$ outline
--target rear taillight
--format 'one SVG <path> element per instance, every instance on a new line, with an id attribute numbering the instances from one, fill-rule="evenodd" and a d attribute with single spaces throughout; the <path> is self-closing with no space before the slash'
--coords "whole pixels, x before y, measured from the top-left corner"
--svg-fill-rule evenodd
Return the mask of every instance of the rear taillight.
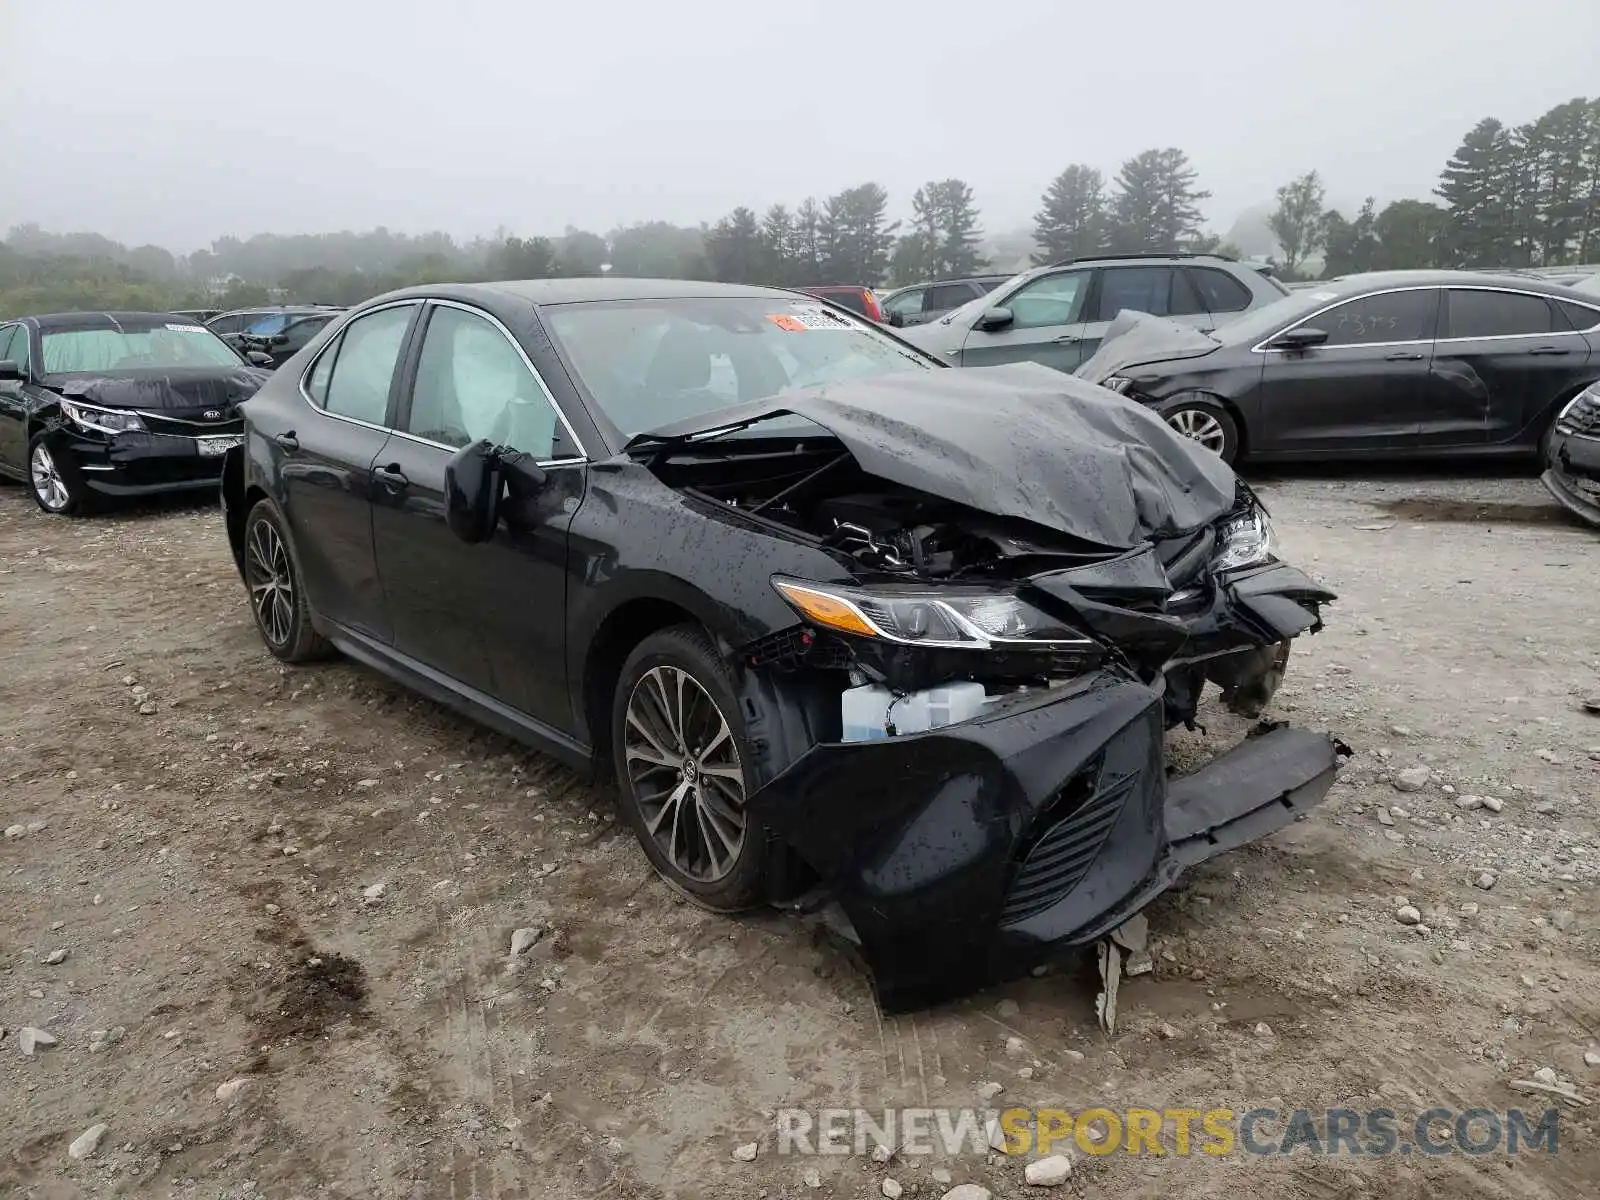
<path id="1" fill-rule="evenodd" d="M 875 322 L 882 323 L 883 314 L 875 296 L 870 290 L 864 289 L 864 294 L 867 316 Z"/>

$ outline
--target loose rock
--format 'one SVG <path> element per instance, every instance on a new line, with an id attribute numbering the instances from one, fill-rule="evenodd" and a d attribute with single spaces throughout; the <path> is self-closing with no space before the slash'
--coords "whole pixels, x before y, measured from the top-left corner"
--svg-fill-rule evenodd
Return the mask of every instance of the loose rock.
<path id="1" fill-rule="evenodd" d="M 1007 1038 L 1005 1045 L 1005 1050 L 1007 1055 L 1014 1058 L 1023 1056 L 1026 1052 L 1025 1044 L 1021 1038 L 1013 1036 Z"/>
<path id="2" fill-rule="evenodd" d="M 33 1056 L 36 1049 L 49 1047 L 58 1044 L 55 1036 L 40 1028 L 29 1026 L 25 1026 L 18 1030 L 17 1039 L 18 1048 L 24 1056 Z"/>
<path id="3" fill-rule="evenodd" d="M 43 961 L 46 965 L 59 965 L 67 960 L 68 952 L 65 948 L 58 948 L 47 955 Z"/>
<path id="4" fill-rule="evenodd" d="M 979 1185 L 967 1183 L 956 1186 L 945 1193 L 940 1200 L 992 1200 L 992 1193 L 986 1188 Z"/>
<path id="5" fill-rule="evenodd" d="M 1584 1053 L 1584 1061 L 1586 1066 L 1593 1067 L 1600 1067 L 1600 1051 L 1589 1050 Z"/>
<path id="6" fill-rule="evenodd" d="M 1406 905 L 1399 908 L 1395 914 L 1396 919 L 1403 925 L 1414 926 L 1421 922 L 1421 913 L 1415 906 Z"/>
<path id="7" fill-rule="evenodd" d="M 1553 913 L 1551 919 L 1552 926 L 1559 931 L 1566 932 L 1572 928 L 1576 920 L 1576 916 L 1573 910 L 1562 909 Z"/>
<path id="8" fill-rule="evenodd" d="M 1053 1187 L 1063 1183 L 1071 1176 L 1072 1162 L 1068 1156 L 1057 1154 L 1028 1164 L 1025 1171 L 1025 1178 L 1028 1185 Z"/>
<path id="9" fill-rule="evenodd" d="M 510 953 L 513 958 L 519 957 L 537 943 L 543 932 L 542 926 L 533 926 L 516 929 L 512 934 L 510 946 Z"/>
<path id="10" fill-rule="evenodd" d="M 903 1193 L 903 1188 L 895 1179 L 886 1177 L 881 1183 L 880 1188 L 882 1195 L 889 1200 L 899 1200 Z"/>
<path id="11" fill-rule="evenodd" d="M 1002 1020 L 1009 1020 L 1019 1016 L 1020 1008 L 1016 1001 L 1008 998 L 1000 1001 L 996 1006 L 996 1015 Z"/>
<path id="12" fill-rule="evenodd" d="M 806 1187 L 813 1190 L 820 1189 L 822 1185 L 820 1171 L 815 1168 L 808 1168 L 803 1174 L 802 1178 Z"/>
<path id="13" fill-rule="evenodd" d="M 1394 778 L 1393 785 L 1396 790 L 1403 792 L 1414 792 L 1419 791 L 1426 786 L 1431 778 L 1431 771 L 1428 767 L 1419 765 L 1399 771 Z"/>
<path id="14" fill-rule="evenodd" d="M 998 1082 L 986 1082 L 979 1085 L 976 1092 L 982 1100 L 987 1101 L 992 1100 L 1004 1090 L 1003 1085 Z"/>
<path id="15" fill-rule="evenodd" d="M 933 1168 L 930 1172 L 930 1176 L 934 1182 L 943 1185 L 949 1185 L 952 1181 L 953 1177 L 949 1171 L 942 1168 Z"/>
<path id="16" fill-rule="evenodd" d="M 753 1142 L 737 1146 L 732 1152 L 732 1158 L 737 1161 L 748 1163 L 756 1159 L 758 1151 L 758 1143 Z"/>
<path id="17" fill-rule="evenodd" d="M 21 824 L 13 824 L 6 827 L 4 833 L 4 837 L 9 840 L 14 840 L 22 838 L 26 835 L 26 827 Z"/>
<path id="18" fill-rule="evenodd" d="M 1498 797 L 1488 796 L 1482 797 L 1482 806 L 1489 811 L 1495 813 L 1500 813 L 1504 807 L 1504 801 Z"/>
<path id="19" fill-rule="evenodd" d="M 225 1082 L 217 1087 L 215 1091 L 216 1098 L 224 1103 L 231 1102 L 247 1084 L 248 1080 L 244 1078 L 236 1078 Z"/>
<path id="20" fill-rule="evenodd" d="M 1379 806 L 1375 811 L 1375 815 L 1379 824 L 1390 827 L 1394 826 L 1394 820 L 1387 808 Z"/>
<path id="21" fill-rule="evenodd" d="M 1493 888 L 1497 881 L 1497 877 L 1493 872 L 1485 871 L 1478 875 L 1473 882 L 1475 886 L 1482 890 L 1489 890 Z"/>
<path id="22" fill-rule="evenodd" d="M 108 1128 L 107 1124 L 101 1123 L 90 1127 L 72 1141 L 68 1149 L 69 1156 L 75 1160 L 81 1160 L 95 1153 Z"/>

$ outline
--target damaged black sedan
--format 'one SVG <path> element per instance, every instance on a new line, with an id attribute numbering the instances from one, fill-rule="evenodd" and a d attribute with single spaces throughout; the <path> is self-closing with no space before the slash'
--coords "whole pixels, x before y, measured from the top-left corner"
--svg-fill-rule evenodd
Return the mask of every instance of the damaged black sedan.
<path id="1" fill-rule="evenodd" d="M 1331 593 L 1275 556 L 1267 513 L 1225 464 L 1136 404 L 1038 365 L 951 371 L 880 330 L 801 295 L 759 288 L 655 281 L 570 280 L 421 288 L 378 298 L 336 322 L 244 406 L 246 445 L 229 455 L 222 483 L 227 530 L 261 636 L 278 658 L 298 662 L 337 649 L 525 742 L 617 779 L 621 809 L 659 875 L 699 903 L 726 911 L 768 902 L 829 917 L 858 945 L 886 1010 L 928 1004 L 1016 974 L 1106 934 L 1167 888 L 1183 868 L 1281 827 L 1325 795 L 1343 747 L 1326 735 L 1267 725 L 1195 774 L 1168 780 L 1163 732 L 1194 719 L 1202 687 L 1214 682 L 1237 711 L 1257 715 L 1282 679 L 1292 638 L 1318 629 Z"/>
<path id="2" fill-rule="evenodd" d="M 268 378 L 204 327 L 174 314 L 107 312 L 26 317 L 0 326 L 0 474 L 26 481 L 38 505 L 48 513 L 68 515 L 83 511 L 98 497 L 216 489 L 225 453 L 240 444 L 242 423 L 236 407 Z"/>

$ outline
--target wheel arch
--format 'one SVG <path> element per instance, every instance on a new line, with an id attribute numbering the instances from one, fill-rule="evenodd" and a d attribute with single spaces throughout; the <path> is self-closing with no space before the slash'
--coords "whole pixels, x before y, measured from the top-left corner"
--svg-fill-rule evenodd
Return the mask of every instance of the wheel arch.
<path id="1" fill-rule="evenodd" d="M 1163 415 L 1167 410 L 1185 401 L 1198 400 L 1214 405 L 1227 413 L 1234 424 L 1238 439 L 1236 460 L 1242 460 L 1248 452 L 1251 444 L 1248 424 L 1240 407 L 1231 399 L 1218 393 L 1194 387 L 1181 389 L 1161 398 L 1157 403 L 1157 411 Z"/>
<path id="2" fill-rule="evenodd" d="M 586 727 L 596 777 L 606 777 L 612 773 L 611 708 L 622 667 L 634 648 L 656 631 L 689 623 L 706 630 L 720 649 L 721 642 L 698 615 L 678 601 L 652 595 L 640 595 L 620 603 L 606 615 L 591 638 L 582 665 L 578 691 L 578 711 Z"/>

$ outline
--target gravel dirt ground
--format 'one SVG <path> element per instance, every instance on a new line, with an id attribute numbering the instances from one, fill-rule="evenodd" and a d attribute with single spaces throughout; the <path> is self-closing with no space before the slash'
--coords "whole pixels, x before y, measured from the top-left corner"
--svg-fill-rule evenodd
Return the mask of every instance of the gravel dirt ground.
<path id="1" fill-rule="evenodd" d="M 0 906 L 0 1195 L 215 1197 L 822 1197 L 943 1196 L 951 1181 L 983 1185 L 997 1198 L 1039 1194 L 1014 1158 L 800 1158 L 776 1153 L 771 1113 L 788 1106 L 976 1105 L 983 1082 L 1004 1084 L 999 1104 L 1393 1108 L 1405 1117 L 1431 1107 L 1545 1108 L 1510 1085 L 1544 1067 L 1600 1100 L 1600 958 L 1599 720 L 1582 703 L 1600 691 L 1600 534 L 1566 520 L 1532 479 L 1437 474 L 1360 479 L 1307 471 L 1263 480 L 1286 555 L 1341 593 L 1323 634 L 1300 641 L 1273 715 L 1334 732 L 1358 750 L 1323 807 L 1271 840 L 1216 859 L 1148 912 L 1157 970 L 1123 984 L 1116 1034 L 1096 1028 L 1093 967 L 1028 980 L 941 1010 L 882 1019 L 851 960 L 817 933 L 775 913 L 730 920 L 683 905 L 656 881 L 603 791 L 348 662 L 284 669 L 258 643 L 215 511 L 189 504 L 131 508 L 80 521 L 44 518 L 21 488 L 0 487 Z M 1341 1156 L 1080 1155 L 1063 1193 L 1091 1197 L 1571 1197 L 1596 1194 L 1598 1107 L 1561 1108 L 1558 1153 Z M 1238 738 L 1243 723 L 1207 706 L 1208 734 L 1179 734 L 1187 754 Z M 508 974 L 513 930 L 546 930 Z M 68 1143 L 103 1122 L 98 1149 L 78 1160 Z M 25 1026 L 57 1039 L 24 1055 Z M 1420 790 L 1397 787 L 1415 767 L 1429 768 Z M 731 1154 L 756 1140 L 753 1163 Z"/>

